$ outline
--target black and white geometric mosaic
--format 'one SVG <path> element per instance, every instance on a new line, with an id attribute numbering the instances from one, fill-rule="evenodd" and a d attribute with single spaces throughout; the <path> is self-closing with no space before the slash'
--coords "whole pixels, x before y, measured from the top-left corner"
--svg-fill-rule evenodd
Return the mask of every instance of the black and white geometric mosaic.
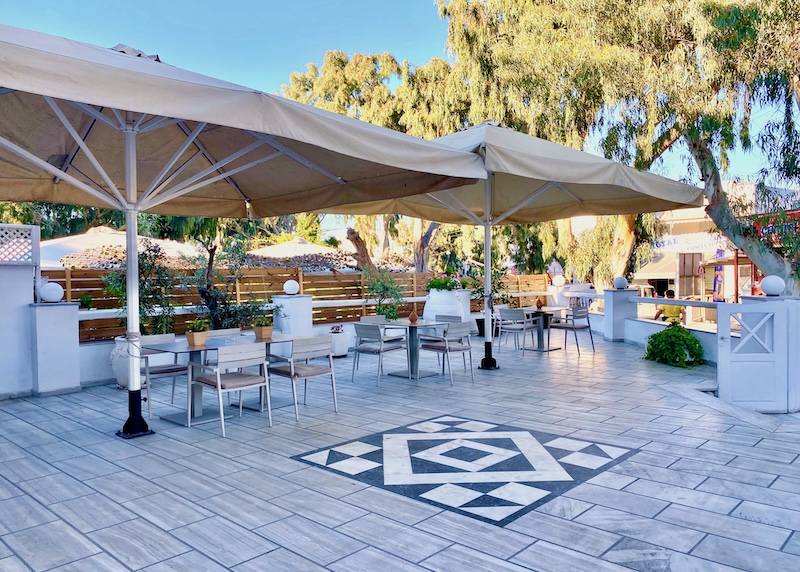
<path id="1" fill-rule="evenodd" d="M 454 416 L 443 416 L 299 455 L 293 458 L 393 492 L 503 527 L 524 514 L 615 465 L 638 451 L 591 441 L 575 439 Z"/>

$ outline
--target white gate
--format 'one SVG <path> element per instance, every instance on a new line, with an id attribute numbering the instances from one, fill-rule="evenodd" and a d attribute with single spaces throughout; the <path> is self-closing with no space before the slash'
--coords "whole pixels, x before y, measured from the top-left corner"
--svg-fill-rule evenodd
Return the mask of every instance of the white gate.
<path id="1" fill-rule="evenodd" d="M 717 372 L 720 399 L 756 411 L 768 413 L 784 413 L 790 410 L 789 397 L 788 305 L 784 301 L 741 304 L 717 304 L 719 349 Z M 740 337 L 731 337 L 731 325 L 740 327 Z"/>

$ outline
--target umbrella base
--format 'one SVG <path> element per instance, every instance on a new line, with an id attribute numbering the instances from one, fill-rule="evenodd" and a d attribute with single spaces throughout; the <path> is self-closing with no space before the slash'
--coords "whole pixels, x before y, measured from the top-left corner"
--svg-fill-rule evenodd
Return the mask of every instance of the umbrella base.
<path id="1" fill-rule="evenodd" d="M 491 370 L 500 369 L 500 368 L 496 361 L 492 356 L 492 342 L 485 342 L 485 357 L 481 361 L 478 369 Z"/>
<path id="2" fill-rule="evenodd" d="M 129 417 L 121 430 L 116 432 L 116 435 L 125 439 L 130 439 L 156 433 L 150 429 L 147 423 L 142 416 L 141 407 L 141 390 L 128 391 L 129 401 Z"/>

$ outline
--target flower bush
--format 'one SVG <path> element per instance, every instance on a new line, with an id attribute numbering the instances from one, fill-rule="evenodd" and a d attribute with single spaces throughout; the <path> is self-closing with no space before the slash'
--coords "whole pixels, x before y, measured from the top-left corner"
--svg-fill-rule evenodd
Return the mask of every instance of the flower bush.
<path id="1" fill-rule="evenodd" d="M 330 329 L 330 333 L 333 334 L 337 334 L 342 333 L 344 332 L 343 325 L 332 325 Z"/>
<path id="2" fill-rule="evenodd" d="M 452 290 L 464 288 L 467 281 L 464 279 L 460 279 L 454 275 L 441 274 L 437 277 L 430 279 L 426 287 L 429 290 Z"/>

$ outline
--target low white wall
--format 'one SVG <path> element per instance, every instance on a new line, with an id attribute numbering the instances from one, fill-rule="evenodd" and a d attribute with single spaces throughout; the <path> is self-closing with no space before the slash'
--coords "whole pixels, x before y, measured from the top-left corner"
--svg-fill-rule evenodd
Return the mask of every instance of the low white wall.
<path id="1" fill-rule="evenodd" d="M 0 399 L 31 395 L 33 382 L 31 354 L 31 323 L 29 306 L 33 301 L 34 266 L 0 265 L 0 341 L 0 362 L 2 369 L 0 376 Z"/>

